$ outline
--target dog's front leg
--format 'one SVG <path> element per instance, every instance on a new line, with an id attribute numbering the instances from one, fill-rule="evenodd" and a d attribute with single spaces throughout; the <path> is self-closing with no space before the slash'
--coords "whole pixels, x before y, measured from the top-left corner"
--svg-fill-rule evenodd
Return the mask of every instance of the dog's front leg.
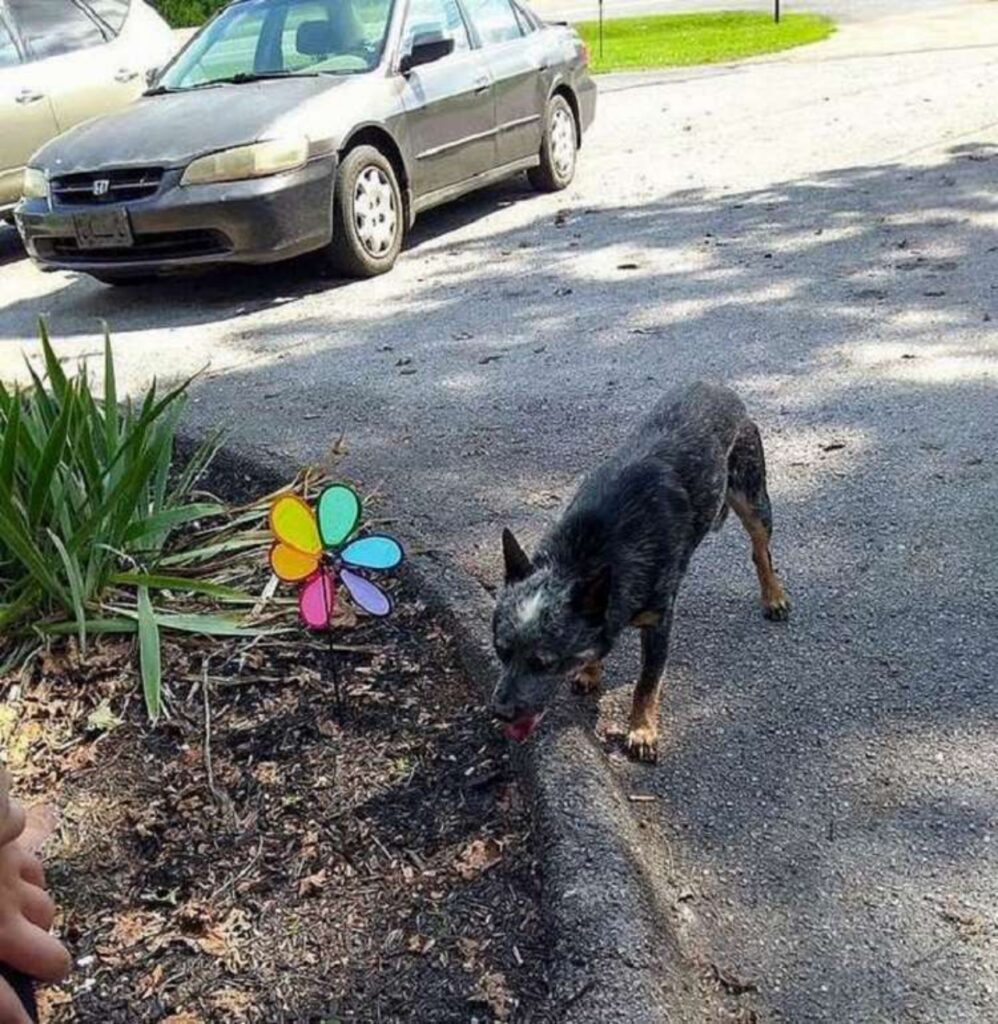
<path id="1" fill-rule="evenodd" d="M 631 756 L 641 761 L 652 762 L 657 761 L 659 728 L 659 701 L 662 678 L 666 664 L 672 619 L 671 602 L 659 625 L 642 628 L 641 633 L 642 658 L 640 675 L 634 692 L 627 739 L 627 749 Z"/>
<path id="2" fill-rule="evenodd" d="M 598 694 L 602 681 L 602 661 L 594 660 L 583 665 L 572 677 L 573 688 L 577 693 L 585 695 Z"/>

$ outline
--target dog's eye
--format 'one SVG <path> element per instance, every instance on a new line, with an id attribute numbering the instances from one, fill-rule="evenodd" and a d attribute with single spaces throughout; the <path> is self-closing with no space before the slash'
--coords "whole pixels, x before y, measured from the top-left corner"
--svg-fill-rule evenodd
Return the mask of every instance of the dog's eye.
<path id="1" fill-rule="evenodd" d="M 527 662 L 527 666 L 530 671 L 537 673 L 547 673 L 551 668 L 551 664 L 536 655 L 529 658 Z"/>

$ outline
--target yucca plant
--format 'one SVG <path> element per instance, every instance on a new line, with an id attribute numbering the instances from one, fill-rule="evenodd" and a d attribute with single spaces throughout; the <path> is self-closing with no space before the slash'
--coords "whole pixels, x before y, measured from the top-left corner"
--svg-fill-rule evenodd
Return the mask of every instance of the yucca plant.
<path id="1" fill-rule="evenodd" d="M 32 385 L 24 389 L 0 387 L 0 637 L 24 645 L 47 635 L 74 632 L 85 654 L 88 636 L 100 632 L 138 632 L 143 691 L 150 716 L 155 719 L 161 707 L 160 627 L 207 633 L 251 633 L 229 618 L 205 615 L 172 615 L 157 609 L 151 593 L 201 593 L 223 601 L 251 601 L 249 595 L 185 573 L 186 565 L 159 572 L 170 534 L 204 518 L 224 513 L 218 502 L 193 500 L 193 488 L 218 448 L 217 438 L 201 446 L 180 472 L 174 469 L 174 443 L 190 380 L 161 395 L 154 381 L 139 402 L 118 404 L 112 346 L 105 331 L 102 387 L 95 396 L 85 365 L 71 378 L 62 370 L 43 324 L 39 325 L 46 379 L 42 380 L 29 364 Z"/>

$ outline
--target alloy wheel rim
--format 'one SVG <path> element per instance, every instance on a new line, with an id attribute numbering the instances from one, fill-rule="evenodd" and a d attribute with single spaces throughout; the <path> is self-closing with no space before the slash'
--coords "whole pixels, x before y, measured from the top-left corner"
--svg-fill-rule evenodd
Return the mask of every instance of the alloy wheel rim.
<path id="1" fill-rule="evenodd" d="M 382 257 L 388 253 L 394 243 L 397 226 L 397 211 L 394 191 L 385 172 L 379 166 L 369 165 L 362 170 L 356 181 L 353 207 L 354 219 L 358 238 L 366 251 L 374 257 Z"/>
<path id="2" fill-rule="evenodd" d="M 553 114 L 551 128 L 551 153 L 554 169 L 560 178 L 565 179 L 573 170 L 575 159 L 575 136 L 573 118 L 563 107 L 559 107 Z"/>

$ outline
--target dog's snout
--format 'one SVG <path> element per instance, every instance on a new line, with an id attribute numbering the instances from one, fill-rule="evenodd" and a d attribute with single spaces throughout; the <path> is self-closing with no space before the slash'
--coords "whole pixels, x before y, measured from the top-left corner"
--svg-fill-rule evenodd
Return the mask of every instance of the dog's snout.
<path id="1" fill-rule="evenodd" d="M 516 708 L 513 702 L 499 698 L 498 696 L 493 696 L 491 707 L 493 717 L 501 721 L 508 722 L 512 721 L 516 716 Z"/>
<path id="2" fill-rule="evenodd" d="M 491 699 L 491 707 L 492 713 L 495 718 L 505 722 L 512 721 L 516 716 L 518 710 L 515 698 L 515 689 L 511 686 L 508 678 L 501 678 L 497 684 Z"/>

